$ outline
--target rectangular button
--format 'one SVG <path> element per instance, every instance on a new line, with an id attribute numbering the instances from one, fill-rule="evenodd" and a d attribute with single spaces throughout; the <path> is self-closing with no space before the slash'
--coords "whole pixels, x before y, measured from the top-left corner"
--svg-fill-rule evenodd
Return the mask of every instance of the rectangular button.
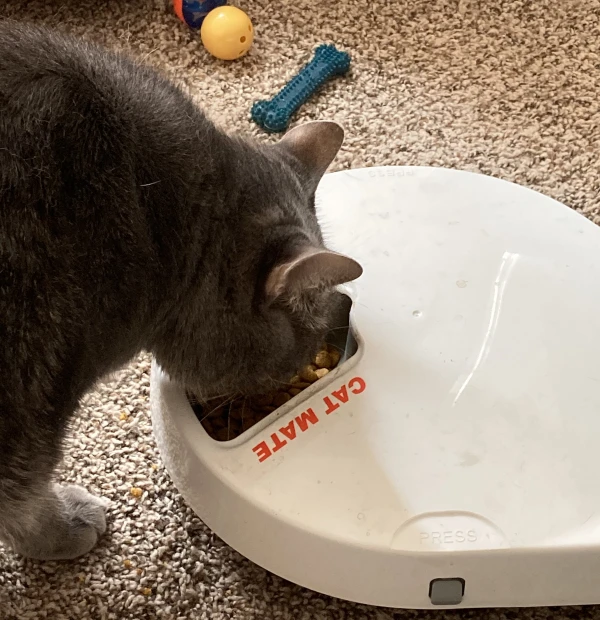
<path id="1" fill-rule="evenodd" d="M 441 578 L 430 581 L 429 596 L 433 605 L 457 605 L 461 603 L 463 599 L 465 590 L 465 583 L 464 579 L 458 578 Z"/>

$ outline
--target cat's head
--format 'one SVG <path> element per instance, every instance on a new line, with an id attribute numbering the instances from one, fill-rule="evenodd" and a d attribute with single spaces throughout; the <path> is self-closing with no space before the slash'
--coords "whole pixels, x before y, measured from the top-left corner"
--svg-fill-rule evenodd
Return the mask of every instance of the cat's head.
<path id="1" fill-rule="evenodd" d="M 324 341 L 329 330 L 337 326 L 331 325 L 342 298 L 336 287 L 357 279 L 362 273 L 362 268 L 354 259 L 327 249 L 317 217 L 315 206 L 315 192 L 322 177 L 340 149 L 344 136 L 343 128 L 332 122 L 311 122 L 292 129 L 277 144 L 266 149 L 265 156 L 273 165 L 264 164 L 263 173 L 270 176 L 262 179 L 263 202 L 246 234 L 251 236 L 252 253 L 257 256 L 252 305 L 245 321 L 245 336 L 238 341 L 234 338 L 231 343 L 235 349 L 244 348 L 233 363 L 241 391 L 250 392 L 267 388 L 287 380 L 312 358 Z"/>
<path id="2" fill-rule="evenodd" d="M 292 129 L 275 145 L 261 146 L 239 143 L 235 150 L 238 164 L 229 188 L 235 215 L 235 224 L 222 231 L 227 247 L 226 257 L 221 253 L 215 262 L 225 261 L 218 276 L 223 282 L 208 323 L 203 324 L 203 341 L 188 344 L 202 348 L 210 362 L 204 364 L 197 358 L 193 372 L 185 372 L 200 396 L 242 393 L 249 395 L 264 392 L 287 381 L 314 357 L 331 329 L 338 326 L 332 323 L 344 298 L 338 291 L 339 286 L 357 279 L 362 273 L 362 268 L 354 259 L 327 249 L 324 242 L 315 207 L 315 192 L 323 175 L 335 157 L 343 141 L 344 133 L 340 126 L 331 122 L 313 122 Z"/>

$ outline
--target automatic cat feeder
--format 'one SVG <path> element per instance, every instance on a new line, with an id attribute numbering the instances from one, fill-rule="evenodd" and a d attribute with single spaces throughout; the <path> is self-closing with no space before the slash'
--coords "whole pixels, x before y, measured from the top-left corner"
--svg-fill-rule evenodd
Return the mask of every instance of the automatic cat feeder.
<path id="1" fill-rule="evenodd" d="M 600 363 L 600 231 L 593 223 L 559 203 L 530 190 L 486 176 L 444 169 L 384 167 L 327 174 L 319 188 L 319 212 L 332 248 L 350 254 L 362 263 L 365 274 L 346 290 L 353 302 L 350 358 L 323 379 L 232 442 L 216 442 L 206 434 L 181 390 L 169 382 L 156 365 L 152 370 L 152 413 L 157 440 L 170 475 L 189 504 L 218 535 L 250 560 L 293 582 L 339 598 L 397 608 L 442 608 L 584 604 L 600 602 Z"/>

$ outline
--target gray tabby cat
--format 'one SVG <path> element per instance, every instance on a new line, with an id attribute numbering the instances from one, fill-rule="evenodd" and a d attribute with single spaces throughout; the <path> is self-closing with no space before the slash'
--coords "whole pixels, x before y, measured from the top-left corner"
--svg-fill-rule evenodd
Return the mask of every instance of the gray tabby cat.
<path id="1" fill-rule="evenodd" d="M 259 392 L 288 377 L 315 353 L 325 334 L 339 297 L 334 287 L 359 277 L 362 269 L 354 260 L 326 250 L 315 212 L 314 195 L 317 184 L 342 144 L 343 132 L 335 123 L 313 123 L 291 130 L 277 145 L 265 146 L 230 137 L 218 130 L 182 91 L 150 69 L 92 45 L 42 28 L 0 21 L 0 377 L 0 538 L 20 554 L 39 559 L 70 559 L 89 551 L 105 529 L 105 503 L 79 487 L 55 485 L 51 476 L 61 457 L 61 444 L 78 401 L 100 377 L 118 368 L 141 350 L 150 350 L 172 378 L 203 396 Z"/>

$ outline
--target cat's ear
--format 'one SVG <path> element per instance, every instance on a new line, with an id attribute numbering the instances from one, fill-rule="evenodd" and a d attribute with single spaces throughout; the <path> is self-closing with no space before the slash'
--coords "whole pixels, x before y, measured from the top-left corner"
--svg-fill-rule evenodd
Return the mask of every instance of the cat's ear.
<path id="1" fill-rule="evenodd" d="M 305 249 L 292 259 L 287 262 L 274 266 L 266 280 L 265 289 L 267 298 L 271 301 L 281 296 L 296 296 L 309 289 L 325 287 L 334 287 L 354 280 L 362 276 L 363 270 L 359 263 L 349 257 L 329 250 L 316 248 Z"/>
<path id="2" fill-rule="evenodd" d="M 334 122 L 328 121 L 314 121 L 296 127 L 287 132 L 277 145 L 292 154 L 303 166 L 311 190 L 315 189 L 329 166 L 337 154 L 344 140 L 344 131 L 341 126 Z"/>

